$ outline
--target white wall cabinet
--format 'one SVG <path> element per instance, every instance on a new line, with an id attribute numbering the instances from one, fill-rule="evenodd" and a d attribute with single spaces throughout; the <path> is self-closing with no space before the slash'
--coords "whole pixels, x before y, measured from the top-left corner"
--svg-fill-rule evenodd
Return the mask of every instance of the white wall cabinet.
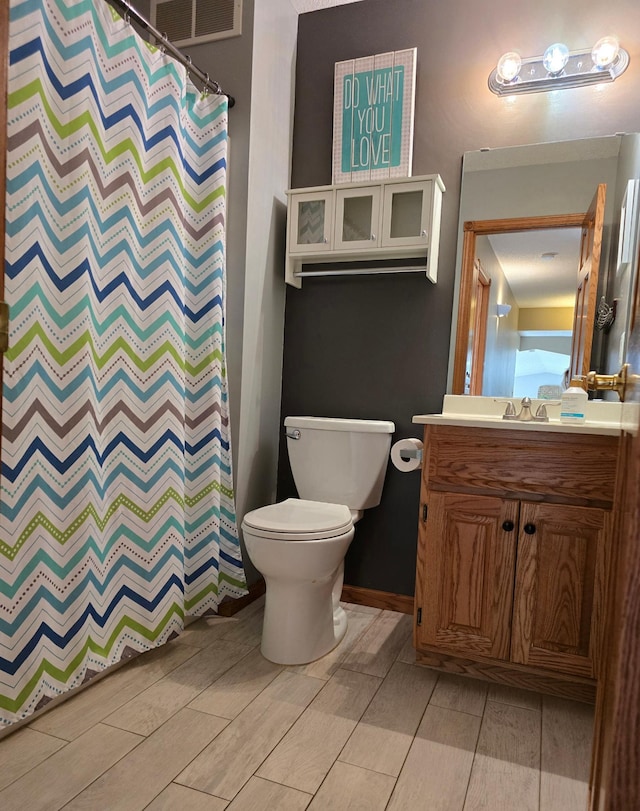
<path id="1" fill-rule="evenodd" d="M 288 191 L 288 207 L 286 282 L 300 288 L 304 274 L 302 266 L 329 262 L 332 274 L 349 272 L 349 262 L 376 262 L 370 272 L 398 272 L 407 268 L 379 267 L 380 260 L 413 259 L 431 281 L 436 283 L 442 197 L 444 186 L 439 174 L 417 177 L 335 186 L 326 186 Z M 357 273 L 367 272 L 367 268 L 360 266 Z"/>

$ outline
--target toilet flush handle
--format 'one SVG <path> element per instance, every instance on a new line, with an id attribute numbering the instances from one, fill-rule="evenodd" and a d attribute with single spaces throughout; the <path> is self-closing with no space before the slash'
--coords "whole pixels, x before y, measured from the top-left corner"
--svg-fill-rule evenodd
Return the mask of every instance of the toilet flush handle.
<path id="1" fill-rule="evenodd" d="M 301 437 L 301 433 L 299 429 L 295 429 L 291 430 L 287 429 L 286 432 L 286 437 L 295 440 L 299 440 Z"/>

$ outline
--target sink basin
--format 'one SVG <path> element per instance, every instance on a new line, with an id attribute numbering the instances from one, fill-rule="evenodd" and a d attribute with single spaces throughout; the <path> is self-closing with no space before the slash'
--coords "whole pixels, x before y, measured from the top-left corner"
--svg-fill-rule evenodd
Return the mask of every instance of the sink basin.
<path id="1" fill-rule="evenodd" d="M 540 403 L 546 404 L 549 422 L 506 420 L 502 419 L 506 404 L 503 398 L 496 399 L 489 397 L 462 395 L 445 395 L 441 414 L 414 415 L 412 422 L 418 424 L 430 424 L 453 425 L 472 427 L 488 427 L 502 429 L 517 430 L 601 434 L 615 435 L 621 433 L 622 404 L 614 401 L 589 401 L 586 406 L 586 422 L 580 425 L 559 422 L 560 405 L 549 405 L 550 401 L 533 399 L 531 411 L 534 415 Z M 514 404 L 516 412 L 520 412 L 520 398 L 509 398 Z"/>

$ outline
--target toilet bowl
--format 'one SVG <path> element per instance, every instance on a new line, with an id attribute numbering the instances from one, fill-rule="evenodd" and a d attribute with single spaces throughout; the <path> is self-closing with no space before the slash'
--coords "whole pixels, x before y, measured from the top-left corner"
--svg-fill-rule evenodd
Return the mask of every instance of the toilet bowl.
<path id="1" fill-rule="evenodd" d="M 346 632 L 347 616 L 339 604 L 343 582 L 345 554 L 354 536 L 354 524 L 366 510 L 380 503 L 394 423 L 387 421 L 308 417 L 286 417 L 285 422 L 289 459 L 299 496 L 248 512 L 242 522 L 244 544 L 251 561 L 264 577 L 266 586 L 265 608 L 261 650 L 265 658 L 280 664 L 303 664 L 322 657 L 338 644 Z"/>
<path id="2" fill-rule="evenodd" d="M 281 664 L 303 664 L 319 658 L 334 648 L 346 633 L 346 614 L 339 604 L 344 557 L 354 535 L 354 529 L 349 509 L 345 506 L 297 499 L 288 500 L 247 513 L 242 524 L 245 547 L 255 566 L 265 577 L 266 593 L 261 653 L 269 660 Z"/>

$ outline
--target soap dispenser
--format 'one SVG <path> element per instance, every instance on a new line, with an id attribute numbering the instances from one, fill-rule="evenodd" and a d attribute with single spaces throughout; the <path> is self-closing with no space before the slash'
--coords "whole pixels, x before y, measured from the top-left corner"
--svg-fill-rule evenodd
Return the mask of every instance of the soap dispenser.
<path id="1" fill-rule="evenodd" d="M 581 424 L 585 422 L 586 405 L 588 401 L 588 395 L 584 387 L 584 377 L 576 377 L 571 379 L 569 387 L 563 393 L 561 399 L 561 407 L 560 420 L 563 423 L 576 424 Z"/>

